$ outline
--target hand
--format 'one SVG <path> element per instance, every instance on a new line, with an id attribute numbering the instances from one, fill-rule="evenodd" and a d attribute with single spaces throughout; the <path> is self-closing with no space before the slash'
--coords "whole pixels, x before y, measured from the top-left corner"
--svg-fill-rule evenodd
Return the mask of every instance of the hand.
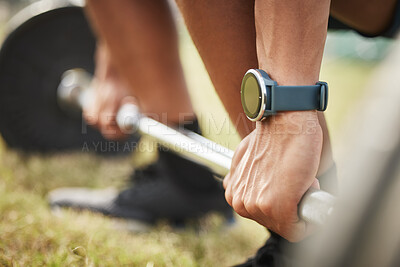
<path id="1" fill-rule="evenodd" d="M 106 76 L 108 77 L 95 77 L 92 83 L 92 88 L 94 91 L 94 98 L 88 106 L 84 108 L 83 113 L 84 117 L 88 123 L 99 129 L 103 136 L 108 139 L 115 140 L 125 139 L 128 136 L 121 131 L 116 122 L 116 115 L 122 103 L 131 102 L 133 98 L 129 96 L 129 91 L 127 87 L 124 83 L 118 76 L 112 77 Z"/>
<path id="2" fill-rule="evenodd" d="M 298 217 L 298 205 L 305 192 L 312 186 L 319 188 L 318 180 L 315 179 L 319 166 L 323 137 L 321 128 L 315 111 L 304 111 L 302 112 L 286 112 L 268 118 L 261 122 L 257 122 L 256 129 L 241 142 L 235 153 L 230 172 L 224 180 L 225 195 L 227 201 L 239 215 L 254 220 L 292 242 L 299 241 L 310 233 L 310 227 Z"/>

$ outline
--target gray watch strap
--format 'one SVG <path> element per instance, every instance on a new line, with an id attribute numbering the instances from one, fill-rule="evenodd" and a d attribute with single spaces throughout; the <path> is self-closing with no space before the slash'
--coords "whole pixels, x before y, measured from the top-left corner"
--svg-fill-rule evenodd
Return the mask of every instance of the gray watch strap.
<path id="1" fill-rule="evenodd" d="M 308 86 L 273 86 L 271 89 L 271 110 L 276 111 L 289 111 L 312 110 L 318 110 L 323 111 L 326 109 L 328 92 L 328 87 L 326 83 L 320 82 L 316 85 Z"/>

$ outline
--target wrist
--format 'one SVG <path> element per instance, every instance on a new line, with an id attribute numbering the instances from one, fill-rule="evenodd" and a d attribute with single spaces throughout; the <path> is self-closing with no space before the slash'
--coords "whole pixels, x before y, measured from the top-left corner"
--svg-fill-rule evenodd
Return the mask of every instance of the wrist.
<path id="1" fill-rule="evenodd" d="M 317 111 L 313 110 L 308 111 L 291 111 L 279 112 L 264 119 L 264 120 L 256 122 L 256 129 L 258 133 L 263 134 L 291 135 L 310 135 L 321 134 L 321 126 L 318 119 Z"/>
<path id="2" fill-rule="evenodd" d="M 269 66 L 261 63 L 259 68 L 265 71 L 270 75 L 271 79 L 275 80 L 279 85 L 288 86 L 296 86 L 313 85 L 319 81 L 320 64 L 318 64 L 312 68 L 308 68 L 305 70 L 297 70 L 297 72 L 293 72 L 293 68 L 284 68 L 286 67 L 278 68 L 279 67 L 272 68 Z M 273 66 L 279 66 L 278 64 Z"/>

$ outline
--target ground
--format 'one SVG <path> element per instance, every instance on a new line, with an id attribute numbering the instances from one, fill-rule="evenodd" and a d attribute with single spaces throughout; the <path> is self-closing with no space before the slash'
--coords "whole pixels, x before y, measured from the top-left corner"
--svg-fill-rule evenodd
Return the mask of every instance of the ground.
<path id="1" fill-rule="evenodd" d="M 226 266 L 241 262 L 256 252 L 268 236 L 268 232 L 256 223 L 238 217 L 235 225 L 227 227 L 223 224 L 221 218 L 212 214 L 185 230 L 175 230 L 162 223 L 151 232 L 137 234 L 118 229 L 116 222 L 98 215 L 68 211 L 56 216 L 50 210 L 46 201 L 46 195 L 49 190 L 63 186 L 84 186 L 101 188 L 111 186 L 122 187 L 133 169 L 132 158 L 120 159 L 106 159 L 79 153 L 73 153 L 54 155 L 26 155 L 7 149 L 4 143 L 0 144 L 0 266 Z M 208 137 L 234 149 L 239 139 L 228 122 L 218 99 L 213 92 L 212 86 L 192 43 L 186 32 L 181 31 L 181 54 L 191 93 L 196 109 L 201 116 L 203 126 Z M 329 107 L 327 114 L 329 127 L 332 131 L 333 144 L 337 142 L 343 118 L 351 111 L 352 101 L 356 101 L 377 62 L 345 57 L 324 61 L 321 79 L 329 83 L 331 89 Z"/>

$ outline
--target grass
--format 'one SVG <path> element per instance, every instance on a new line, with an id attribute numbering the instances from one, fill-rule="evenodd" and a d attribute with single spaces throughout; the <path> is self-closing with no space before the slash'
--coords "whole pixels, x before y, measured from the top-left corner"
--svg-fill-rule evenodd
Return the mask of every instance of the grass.
<path id="1" fill-rule="evenodd" d="M 185 230 L 177 231 L 162 223 L 149 233 L 136 234 L 117 229 L 115 221 L 95 214 L 69 211 L 63 212 L 61 216 L 55 216 L 48 208 L 45 196 L 48 191 L 59 186 L 86 186 L 91 187 L 120 186 L 132 169 L 130 159 L 118 160 L 102 159 L 92 155 L 72 154 L 45 157 L 41 156 L 24 156 L 12 151 L 5 150 L 2 146 L 0 157 L 0 266 L 148 266 L 208 266 L 222 266 L 240 262 L 253 253 L 257 246 L 260 246 L 268 234 L 264 229 L 247 220 L 240 220 L 236 226 L 227 229 L 219 216 L 212 214 Z M 78 247 L 77 252 L 72 251 Z"/>
<path id="2" fill-rule="evenodd" d="M 221 218 L 213 213 L 187 229 L 178 231 L 170 228 L 161 222 L 152 232 L 136 234 L 117 229 L 114 220 L 86 212 L 80 213 L 65 210 L 60 217 L 50 212 L 46 200 L 46 194 L 52 189 L 65 186 L 82 186 L 103 188 L 111 186 L 122 187 L 133 169 L 132 158 L 114 160 L 99 158 L 92 155 L 73 153 L 58 155 L 26 155 L 8 150 L 4 144 L 0 143 L 0 266 L 226 266 L 241 262 L 256 252 L 268 236 L 268 232 L 255 223 L 248 220 L 238 218 L 236 225 L 231 228 L 225 228 Z M 187 34 L 183 32 L 181 53 L 187 79 L 196 110 L 201 116 L 203 124 L 211 118 L 214 123 L 207 132 L 208 137 L 234 149 L 240 140 L 227 119 L 226 114 L 213 90 L 212 85 L 197 53 Z M 351 110 L 351 103 L 356 100 L 375 64 L 362 61 L 343 59 L 324 64 L 321 78 L 329 82 L 331 91 L 330 100 L 330 107 L 326 113 L 334 141 L 340 130 L 342 118 Z"/>

